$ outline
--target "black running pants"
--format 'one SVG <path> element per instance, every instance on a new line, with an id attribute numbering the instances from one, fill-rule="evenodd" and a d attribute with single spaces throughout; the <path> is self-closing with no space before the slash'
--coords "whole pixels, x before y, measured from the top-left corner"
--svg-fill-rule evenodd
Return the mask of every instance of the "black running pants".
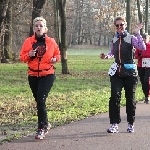
<path id="1" fill-rule="evenodd" d="M 109 112 L 110 124 L 115 123 L 119 124 L 121 122 L 120 111 L 120 105 L 122 90 L 123 87 L 125 91 L 126 104 L 127 122 L 130 122 L 128 123 L 133 124 L 135 120 L 135 113 L 136 105 L 135 96 L 135 92 L 137 85 L 138 81 L 137 77 L 130 76 L 122 77 L 115 75 L 110 77 L 111 87 L 111 96 L 109 102 Z"/>
<path id="2" fill-rule="evenodd" d="M 46 125 L 48 124 L 47 112 L 46 105 L 46 99 L 48 96 L 49 91 L 50 93 L 51 88 L 53 85 L 54 79 L 55 81 L 55 75 L 53 74 L 48 75 L 39 77 L 33 76 L 28 76 L 28 78 L 29 84 L 36 102 L 37 102 L 37 107 L 38 123 L 38 128 L 41 129 Z"/>

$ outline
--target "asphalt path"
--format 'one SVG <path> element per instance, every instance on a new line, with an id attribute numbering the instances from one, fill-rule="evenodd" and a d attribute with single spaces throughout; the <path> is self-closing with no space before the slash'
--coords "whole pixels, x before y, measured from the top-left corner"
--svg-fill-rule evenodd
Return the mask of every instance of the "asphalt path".
<path id="1" fill-rule="evenodd" d="M 150 104 L 144 104 L 142 100 L 141 102 L 137 103 L 135 126 L 135 133 L 127 133 L 127 127 L 126 114 L 125 107 L 122 107 L 121 110 L 122 121 L 119 125 L 119 133 L 114 133 L 114 134 L 105 132 L 110 127 L 108 113 L 103 113 L 75 122 L 62 126 L 51 129 L 47 135 L 43 140 L 34 140 L 34 134 L 20 139 L 12 142 L 7 142 L 0 146 L 0 150 L 150 150 Z"/>

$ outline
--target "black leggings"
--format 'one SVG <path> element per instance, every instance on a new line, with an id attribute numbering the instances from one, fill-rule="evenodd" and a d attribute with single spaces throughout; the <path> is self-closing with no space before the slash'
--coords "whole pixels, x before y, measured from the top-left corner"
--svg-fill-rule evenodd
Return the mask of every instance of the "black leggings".
<path id="1" fill-rule="evenodd" d="M 135 96 L 135 92 L 137 85 L 138 81 L 137 77 L 130 76 L 124 77 L 120 77 L 116 75 L 110 77 L 111 87 L 111 96 L 109 102 L 109 111 L 110 123 L 118 123 L 118 125 L 121 121 L 120 112 L 120 104 L 122 88 L 124 87 L 125 92 L 126 104 L 127 122 L 130 122 L 128 123 L 133 124 L 135 120 L 135 113 L 136 105 Z"/>
<path id="2" fill-rule="evenodd" d="M 145 98 L 148 98 L 149 94 L 149 89 L 150 91 L 149 86 L 150 88 L 149 82 L 150 72 L 150 68 L 146 68 L 138 67 L 138 72 L 140 79 L 142 87 L 142 90 L 144 94 Z"/>
<path id="3" fill-rule="evenodd" d="M 42 129 L 44 126 L 48 124 L 47 112 L 46 105 L 46 99 L 48 96 L 49 91 L 50 93 L 51 88 L 53 85 L 54 79 L 55 81 L 55 75 L 53 74 L 49 74 L 51 75 L 48 75 L 40 77 L 32 76 L 28 76 L 28 78 L 29 84 L 36 102 L 37 102 L 37 107 L 38 123 L 38 129 Z"/>

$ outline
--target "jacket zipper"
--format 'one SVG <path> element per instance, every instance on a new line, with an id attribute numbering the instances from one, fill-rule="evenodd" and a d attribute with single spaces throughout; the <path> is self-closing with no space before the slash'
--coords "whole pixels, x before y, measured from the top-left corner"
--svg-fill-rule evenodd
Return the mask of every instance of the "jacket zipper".
<path id="1" fill-rule="evenodd" d="M 121 65 L 121 36 L 119 36 L 119 62 Z M 119 66 L 119 70 L 118 73 L 120 77 L 121 66 L 120 64 Z"/>
<path id="2" fill-rule="evenodd" d="M 39 78 L 40 70 L 39 72 L 40 68 L 39 70 L 40 66 L 39 68 L 40 64 L 41 58 L 38 58 L 38 76 Z"/>

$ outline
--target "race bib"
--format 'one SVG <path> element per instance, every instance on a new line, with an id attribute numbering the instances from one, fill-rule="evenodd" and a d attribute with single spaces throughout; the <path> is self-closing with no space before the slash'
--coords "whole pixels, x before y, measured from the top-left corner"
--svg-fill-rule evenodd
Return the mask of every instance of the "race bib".
<path id="1" fill-rule="evenodd" d="M 113 62 L 113 63 L 110 68 L 108 72 L 108 75 L 112 76 L 116 73 L 118 65 L 116 62 Z"/>
<path id="2" fill-rule="evenodd" d="M 142 67 L 150 67 L 150 58 L 142 58 Z"/>

